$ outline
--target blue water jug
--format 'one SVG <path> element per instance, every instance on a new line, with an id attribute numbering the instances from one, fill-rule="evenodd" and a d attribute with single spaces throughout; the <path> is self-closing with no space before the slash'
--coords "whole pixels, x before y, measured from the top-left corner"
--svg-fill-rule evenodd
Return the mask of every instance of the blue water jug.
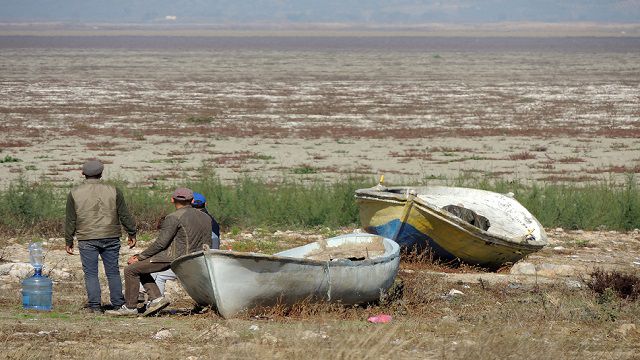
<path id="1" fill-rule="evenodd" d="M 22 281 L 22 286 L 23 308 L 28 309 L 49 311 L 52 310 L 52 295 L 53 283 L 48 277 L 41 275 L 44 257 L 42 247 L 40 243 L 32 243 L 29 247 L 31 264 L 34 266 L 35 272 L 33 276 Z"/>
<path id="2" fill-rule="evenodd" d="M 48 277 L 41 274 L 41 269 L 36 269 L 35 273 L 33 276 L 22 281 L 22 288 L 23 308 L 28 309 L 48 311 L 52 310 L 52 291 L 53 283 Z"/>

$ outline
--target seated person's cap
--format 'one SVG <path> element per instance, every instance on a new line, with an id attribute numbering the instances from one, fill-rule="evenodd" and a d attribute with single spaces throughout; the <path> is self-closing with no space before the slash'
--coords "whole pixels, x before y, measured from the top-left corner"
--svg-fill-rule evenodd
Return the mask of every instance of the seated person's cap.
<path id="1" fill-rule="evenodd" d="M 178 188 L 173 192 L 172 197 L 173 199 L 183 201 L 192 200 L 194 195 L 192 191 L 193 190 L 191 190 L 187 188 Z"/>
<path id="2" fill-rule="evenodd" d="M 103 173 L 104 165 L 99 160 L 93 159 L 95 160 L 90 160 L 84 163 L 82 167 L 82 171 L 83 175 L 88 176 L 97 176 Z"/>
<path id="3" fill-rule="evenodd" d="M 196 192 L 193 193 L 193 198 L 192 205 L 195 207 L 204 207 L 206 202 L 206 198 L 203 194 Z"/>

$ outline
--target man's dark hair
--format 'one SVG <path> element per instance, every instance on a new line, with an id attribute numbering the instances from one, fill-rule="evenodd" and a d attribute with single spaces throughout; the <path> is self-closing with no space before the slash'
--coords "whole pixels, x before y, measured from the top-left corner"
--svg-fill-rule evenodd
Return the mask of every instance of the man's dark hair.
<path id="1" fill-rule="evenodd" d="M 179 200 L 174 198 L 174 203 L 178 204 L 182 206 L 190 205 L 191 204 L 191 200 Z"/>

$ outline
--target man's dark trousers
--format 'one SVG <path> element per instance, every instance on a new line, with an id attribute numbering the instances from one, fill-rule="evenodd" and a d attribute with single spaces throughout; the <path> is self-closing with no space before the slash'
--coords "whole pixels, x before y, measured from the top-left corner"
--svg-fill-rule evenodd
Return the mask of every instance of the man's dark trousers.
<path id="1" fill-rule="evenodd" d="M 96 309 L 101 307 L 101 290 L 98 275 L 98 255 L 102 260 L 109 287 L 111 305 L 117 308 L 121 307 L 124 303 L 124 297 L 122 291 L 122 284 L 118 264 L 120 245 L 120 238 L 109 238 L 107 239 L 84 240 L 78 241 L 78 246 L 83 269 L 86 289 L 88 297 L 88 307 Z"/>
<path id="2" fill-rule="evenodd" d="M 125 283 L 125 298 L 127 308 L 132 309 L 136 308 L 141 283 L 149 297 L 149 301 L 154 300 L 162 296 L 158 287 L 155 281 L 151 275 L 153 273 L 164 271 L 170 268 L 170 262 L 151 262 L 148 258 L 134 263 L 125 267 L 124 271 Z"/>

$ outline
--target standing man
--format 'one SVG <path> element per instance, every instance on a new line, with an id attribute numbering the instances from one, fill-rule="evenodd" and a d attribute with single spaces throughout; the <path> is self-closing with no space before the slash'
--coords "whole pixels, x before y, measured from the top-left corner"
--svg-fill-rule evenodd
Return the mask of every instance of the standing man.
<path id="1" fill-rule="evenodd" d="M 120 246 L 121 224 L 128 234 L 128 244 L 131 249 L 136 246 L 136 228 L 134 219 L 129 213 L 121 191 L 113 185 L 103 183 L 101 179 L 104 166 L 99 160 L 89 160 L 82 166 L 82 172 L 85 177 L 85 181 L 71 190 L 67 198 L 66 210 L 65 233 L 66 252 L 73 256 L 74 236 L 77 240 L 84 276 L 88 299 L 87 308 L 89 312 L 101 312 L 101 290 L 98 275 L 98 256 L 101 256 L 108 283 L 111 305 L 118 308 L 124 304 L 118 261 Z"/>
<path id="2" fill-rule="evenodd" d="M 150 273 L 160 272 L 170 269 L 170 263 L 176 258 L 202 249 L 203 244 L 209 244 L 211 240 L 211 220 L 209 216 L 191 206 L 193 198 L 193 192 L 186 188 L 177 188 L 172 195 L 171 201 L 177 210 L 166 216 L 162 223 L 158 238 L 145 250 L 139 254 L 131 256 L 128 261 L 128 266 L 124 269 L 125 285 L 125 304 L 116 310 L 107 311 L 106 315 L 125 316 L 137 315 L 137 307 L 139 288 L 141 283 L 149 296 L 150 302 L 143 315 L 148 316 L 156 313 L 168 305 L 170 301 L 161 294 L 157 285 Z"/>

